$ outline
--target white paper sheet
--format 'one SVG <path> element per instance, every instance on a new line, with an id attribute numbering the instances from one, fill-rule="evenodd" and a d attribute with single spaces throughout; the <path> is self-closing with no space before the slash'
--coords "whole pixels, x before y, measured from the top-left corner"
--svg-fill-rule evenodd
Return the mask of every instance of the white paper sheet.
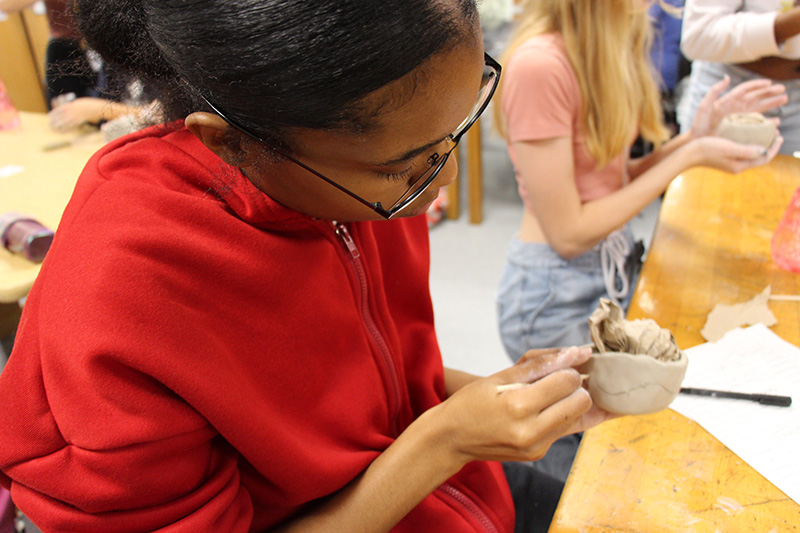
<path id="1" fill-rule="evenodd" d="M 800 503 L 800 460 L 796 457 L 800 438 L 800 348 L 783 340 L 761 323 L 750 327 L 733 329 L 717 342 L 703 344 L 686 350 L 689 362 L 683 386 L 751 393 L 763 393 L 792 397 L 792 405 L 788 407 L 765 406 L 752 401 L 703 397 L 680 394 L 669 407 L 694 420 L 796 502 Z"/>

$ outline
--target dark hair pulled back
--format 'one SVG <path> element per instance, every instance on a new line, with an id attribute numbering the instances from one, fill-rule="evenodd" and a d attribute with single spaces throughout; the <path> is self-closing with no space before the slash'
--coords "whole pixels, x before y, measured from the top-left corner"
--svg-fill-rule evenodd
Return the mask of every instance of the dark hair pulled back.
<path id="1" fill-rule="evenodd" d="M 100 53 L 106 61 L 143 79 L 161 100 L 169 119 L 183 118 L 191 112 L 207 108 L 197 96 L 201 94 L 237 121 L 268 139 L 282 141 L 287 130 L 294 128 L 333 129 L 363 129 L 369 127 L 369 117 L 356 105 L 364 96 L 413 70 L 433 54 L 449 49 L 472 33 L 478 15 L 474 0 L 75 0 L 79 25 L 90 46 Z"/>

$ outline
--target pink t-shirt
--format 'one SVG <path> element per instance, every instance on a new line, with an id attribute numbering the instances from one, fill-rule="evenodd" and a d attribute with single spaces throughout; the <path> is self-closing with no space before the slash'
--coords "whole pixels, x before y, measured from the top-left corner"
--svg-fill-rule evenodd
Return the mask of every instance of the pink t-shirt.
<path id="1" fill-rule="evenodd" d="M 510 156 L 515 167 L 520 194 L 525 204 L 529 208 L 528 196 L 511 142 L 532 141 L 561 137 L 571 137 L 573 145 L 575 180 L 580 199 L 584 203 L 607 195 L 622 187 L 627 180 L 626 161 L 625 155 L 621 154 L 601 169 L 596 169 L 596 161 L 587 150 L 581 114 L 582 100 L 577 78 L 570 63 L 560 34 L 552 33 L 533 37 L 517 49 L 504 67 L 503 77 L 504 85 L 501 104 L 507 127 Z"/>

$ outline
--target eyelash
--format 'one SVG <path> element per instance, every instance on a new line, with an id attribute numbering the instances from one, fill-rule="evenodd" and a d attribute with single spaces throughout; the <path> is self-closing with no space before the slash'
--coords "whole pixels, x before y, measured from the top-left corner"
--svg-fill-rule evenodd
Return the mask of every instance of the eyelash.
<path id="1" fill-rule="evenodd" d="M 405 180 L 410 176 L 413 169 L 414 165 L 410 165 L 409 167 L 401 171 L 392 173 L 378 173 L 381 177 L 387 180 L 397 182 Z"/>

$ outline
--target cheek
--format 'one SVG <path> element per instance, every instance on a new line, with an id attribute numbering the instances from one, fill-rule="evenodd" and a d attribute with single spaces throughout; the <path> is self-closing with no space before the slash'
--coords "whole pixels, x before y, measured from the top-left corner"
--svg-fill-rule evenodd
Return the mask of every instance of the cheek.
<path id="1" fill-rule="evenodd" d="M 289 162 L 283 162 L 275 164 L 260 165 L 257 172 L 254 166 L 244 172 L 259 189 L 284 206 L 312 217 L 345 222 L 356 220 L 381 219 L 381 217 L 372 210 L 317 176 Z M 376 177 L 371 181 L 384 187 L 384 192 L 391 184 Z M 369 201 L 380 200 L 358 190 L 351 190 Z"/>

